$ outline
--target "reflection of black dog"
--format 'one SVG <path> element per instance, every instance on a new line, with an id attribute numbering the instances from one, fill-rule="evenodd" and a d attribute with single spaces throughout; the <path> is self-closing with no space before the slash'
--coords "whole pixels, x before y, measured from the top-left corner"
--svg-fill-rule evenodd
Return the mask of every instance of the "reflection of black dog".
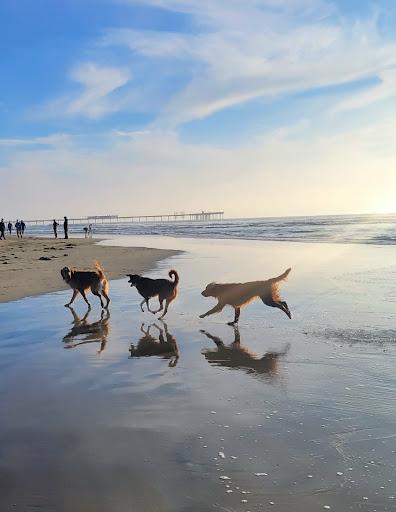
<path id="1" fill-rule="evenodd" d="M 165 308 L 164 312 L 160 318 L 163 318 L 167 313 L 169 304 L 177 297 L 177 288 L 179 281 L 178 273 L 174 270 L 169 270 L 169 277 L 173 277 L 173 281 L 165 279 L 153 279 L 136 275 L 128 274 L 129 280 L 131 287 L 135 286 L 140 295 L 145 298 L 140 305 L 142 312 L 143 310 L 143 304 L 146 303 L 148 311 L 149 311 L 155 314 L 163 310 L 163 303 L 165 300 Z M 149 306 L 149 299 L 158 296 L 160 308 L 156 311 L 152 311 Z"/>
<path id="2" fill-rule="evenodd" d="M 73 316 L 73 325 L 70 331 L 64 336 L 63 340 L 66 344 L 64 348 L 69 349 L 82 345 L 95 342 L 100 344 L 100 349 L 98 350 L 98 354 L 104 351 L 107 343 L 107 337 L 109 333 L 109 327 L 110 313 L 107 309 L 105 313 L 102 309 L 100 320 L 93 322 L 87 322 L 90 311 L 89 309 L 81 319 L 70 305 L 69 308 Z"/>
<path id="3" fill-rule="evenodd" d="M 172 367 L 176 366 L 179 356 L 177 343 L 175 337 L 168 332 L 167 323 L 163 322 L 164 330 L 155 324 L 149 325 L 145 331 L 143 322 L 141 329 L 143 335 L 139 340 L 137 347 L 133 344 L 131 344 L 129 352 L 131 357 L 137 357 L 160 356 L 166 359 L 169 359 L 169 366 Z M 150 334 L 150 327 L 154 327 L 159 331 L 158 339 Z"/>
<path id="4" fill-rule="evenodd" d="M 200 331 L 214 342 L 218 348 L 214 350 L 206 349 L 202 352 L 209 363 L 218 366 L 226 367 L 232 369 L 241 369 L 251 374 L 266 375 L 274 379 L 278 372 L 278 361 L 280 357 L 286 355 L 291 345 L 287 344 L 283 351 L 275 351 L 267 352 L 260 358 L 255 354 L 251 352 L 240 344 L 240 335 L 238 327 L 234 327 L 234 342 L 229 346 L 225 346 L 222 340 L 218 337 L 214 336 L 203 330 Z"/>

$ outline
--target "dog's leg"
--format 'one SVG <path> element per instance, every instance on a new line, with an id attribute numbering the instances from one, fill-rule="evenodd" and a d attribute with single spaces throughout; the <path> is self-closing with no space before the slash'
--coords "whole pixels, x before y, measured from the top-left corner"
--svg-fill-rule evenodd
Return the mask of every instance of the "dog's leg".
<path id="1" fill-rule="evenodd" d="M 237 324 L 239 319 L 240 313 L 240 307 L 234 307 L 235 313 L 234 321 L 232 322 L 228 322 L 228 325 L 233 326 Z"/>
<path id="2" fill-rule="evenodd" d="M 104 307 L 108 308 L 110 302 L 110 298 L 106 292 L 104 291 L 102 291 L 102 294 L 106 300 L 106 306 Z"/>
<path id="3" fill-rule="evenodd" d="M 166 299 L 165 305 L 165 309 L 163 313 L 159 318 L 160 319 L 161 319 L 167 314 L 169 303 L 170 305 L 171 299 L 167 298 L 169 299 Z"/>
<path id="4" fill-rule="evenodd" d="M 287 303 L 283 301 L 275 301 L 271 298 L 265 297 L 261 297 L 262 302 L 268 306 L 277 308 L 281 310 L 291 319 L 291 314 L 288 307 Z"/>
<path id="5" fill-rule="evenodd" d="M 91 306 L 85 294 L 85 291 L 83 290 L 79 290 L 84 300 L 87 304 L 90 309 Z"/>
<path id="6" fill-rule="evenodd" d="M 171 302 L 176 298 L 176 294 L 174 294 L 174 295 L 167 298 L 165 304 L 165 308 L 164 313 L 158 318 L 161 319 L 167 314 L 168 308 Z"/>
<path id="7" fill-rule="evenodd" d="M 201 329 L 200 332 L 204 334 L 215 343 L 217 347 L 224 347 L 224 342 L 218 337 L 212 335 L 206 331 Z"/>
<path id="8" fill-rule="evenodd" d="M 96 296 L 99 297 L 102 309 L 103 309 L 104 306 L 102 298 L 99 292 L 97 291 L 95 291 L 91 289 L 92 293 Z"/>
<path id="9" fill-rule="evenodd" d="M 286 302 L 285 301 L 281 301 L 282 309 L 291 320 L 292 317 L 290 311 Z"/>
<path id="10" fill-rule="evenodd" d="M 222 311 L 223 310 L 225 305 L 223 304 L 218 303 L 218 304 L 204 314 L 203 314 L 198 317 L 203 318 L 204 318 L 208 316 Z"/>
<path id="11" fill-rule="evenodd" d="M 239 348 L 240 346 L 240 334 L 239 330 L 238 325 L 235 325 L 233 326 L 234 330 L 234 340 L 231 346 Z"/>
<path id="12" fill-rule="evenodd" d="M 144 312 L 143 305 L 146 301 L 146 299 L 144 299 L 140 304 L 141 311 Z"/>
<path id="13" fill-rule="evenodd" d="M 160 306 L 158 310 L 157 311 L 153 311 L 153 314 L 157 314 L 159 312 L 163 310 L 163 303 L 164 299 L 160 299 L 159 297 L 159 304 Z"/>
<path id="14" fill-rule="evenodd" d="M 74 290 L 73 293 L 72 297 L 69 303 L 65 304 L 65 307 L 69 307 L 74 301 L 78 294 L 79 293 L 78 290 Z"/>
<path id="15" fill-rule="evenodd" d="M 148 297 L 145 301 L 145 302 L 147 306 L 147 310 L 152 313 L 154 313 L 150 308 L 149 303 L 149 299 Z"/>

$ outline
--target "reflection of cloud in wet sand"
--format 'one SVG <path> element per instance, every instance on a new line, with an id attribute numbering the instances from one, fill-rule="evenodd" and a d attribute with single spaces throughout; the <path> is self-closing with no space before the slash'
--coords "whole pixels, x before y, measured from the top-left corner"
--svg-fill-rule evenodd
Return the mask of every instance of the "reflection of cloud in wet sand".
<path id="1" fill-rule="evenodd" d="M 81 319 L 73 308 L 69 307 L 73 317 L 72 327 L 68 333 L 62 338 L 66 349 L 76 348 L 78 346 L 90 343 L 100 343 L 100 349 L 98 350 L 98 354 L 104 351 L 107 343 L 107 339 L 109 332 L 109 328 L 110 312 L 107 310 L 102 310 L 100 319 L 93 322 L 87 321 L 91 311 L 89 308 Z"/>
<path id="2" fill-rule="evenodd" d="M 167 324 L 162 321 L 163 328 L 154 323 L 150 325 L 145 330 L 145 324 L 142 322 L 141 329 L 143 335 L 139 340 L 137 346 L 132 343 L 129 351 L 131 357 L 139 357 L 160 356 L 165 359 L 169 359 L 169 366 L 172 367 L 176 366 L 179 358 L 178 346 L 175 337 L 169 333 Z M 157 337 L 151 334 L 149 330 L 153 327 L 158 330 L 158 335 Z"/>
<path id="3" fill-rule="evenodd" d="M 235 325 L 234 330 L 234 342 L 227 347 L 219 337 L 212 335 L 204 330 L 200 330 L 204 334 L 216 344 L 216 349 L 206 349 L 201 351 L 209 363 L 216 366 L 220 366 L 232 369 L 240 369 L 245 372 L 257 376 L 261 376 L 268 377 L 272 379 L 278 375 L 278 362 L 280 357 L 286 355 L 290 347 L 288 343 L 282 351 L 271 351 L 267 352 L 261 357 L 241 345 L 239 329 Z"/>

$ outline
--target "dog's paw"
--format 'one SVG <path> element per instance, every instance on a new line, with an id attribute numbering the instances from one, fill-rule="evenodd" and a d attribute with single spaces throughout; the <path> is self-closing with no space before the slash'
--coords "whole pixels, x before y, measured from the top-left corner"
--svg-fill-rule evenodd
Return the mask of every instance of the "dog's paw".
<path id="1" fill-rule="evenodd" d="M 202 318 L 200 319 L 205 318 L 206 315 L 205 314 L 201 314 L 200 316 L 199 314 L 199 318 Z"/>

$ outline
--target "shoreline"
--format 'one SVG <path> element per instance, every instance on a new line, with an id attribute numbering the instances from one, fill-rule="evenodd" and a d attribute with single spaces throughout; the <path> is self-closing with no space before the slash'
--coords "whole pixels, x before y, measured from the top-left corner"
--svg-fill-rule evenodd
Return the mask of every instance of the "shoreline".
<path id="1" fill-rule="evenodd" d="M 142 273 L 152 269 L 158 262 L 180 253 L 180 251 L 140 247 L 124 247 L 97 245 L 106 237 L 99 239 L 71 238 L 66 240 L 62 238 L 27 237 L 22 239 L 10 237 L 0 243 L 0 303 L 6 303 L 21 299 L 64 290 L 69 288 L 63 281 L 60 274 L 61 267 L 68 266 L 83 269 L 93 269 L 95 259 L 102 264 L 109 280 L 118 279 L 124 277 L 126 273 Z"/>

